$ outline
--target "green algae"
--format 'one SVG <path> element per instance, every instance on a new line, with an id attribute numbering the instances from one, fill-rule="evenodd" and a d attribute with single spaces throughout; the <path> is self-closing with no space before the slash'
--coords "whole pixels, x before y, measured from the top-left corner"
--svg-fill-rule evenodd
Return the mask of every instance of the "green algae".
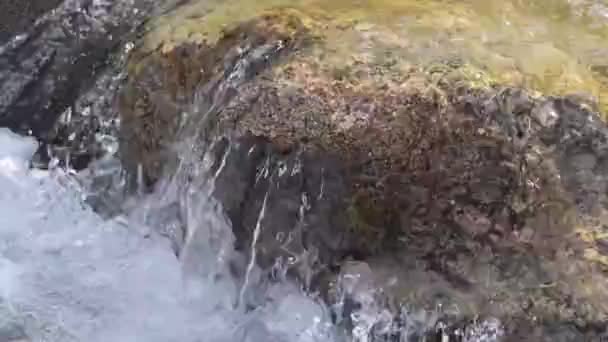
<path id="1" fill-rule="evenodd" d="M 583 1 L 573 4 L 565 0 L 551 1 L 496 1 L 474 0 L 461 1 L 415 0 L 259 0 L 199 1 L 195 0 L 151 22 L 141 48 L 145 51 L 161 48 L 168 51 L 183 41 L 205 42 L 212 44 L 220 38 L 226 29 L 238 23 L 252 18 L 267 10 L 278 7 L 289 7 L 299 10 L 307 26 L 324 37 L 322 58 L 325 64 L 333 60 L 339 70 L 343 61 L 353 55 L 366 56 L 371 60 L 381 60 L 388 50 L 396 59 L 414 64 L 426 65 L 435 61 L 453 58 L 462 60 L 475 69 L 481 70 L 495 82 L 503 85 L 523 87 L 539 91 L 547 95 L 585 94 L 596 102 L 604 113 L 608 113 L 608 74 L 600 72 L 608 63 L 608 52 L 601 50 L 608 40 L 608 21 L 601 19 L 595 2 Z"/>

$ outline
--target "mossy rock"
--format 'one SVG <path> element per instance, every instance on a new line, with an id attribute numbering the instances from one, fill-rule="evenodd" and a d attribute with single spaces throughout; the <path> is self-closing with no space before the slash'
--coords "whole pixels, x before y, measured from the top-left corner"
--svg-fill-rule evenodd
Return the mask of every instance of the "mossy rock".
<path id="1" fill-rule="evenodd" d="M 293 261 L 292 272 L 310 286 L 348 258 L 368 261 L 377 270 L 388 269 L 399 281 L 389 292 L 395 301 L 406 301 L 420 307 L 431 307 L 442 301 L 462 304 L 468 309 L 447 316 L 456 321 L 478 315 L 495 316 L 507 323 L 527 319 L 542 325 L 555 321 L 576 323 L 581 329 L 608 321 L 608 284 L 605 246 L 608 178 L 608 130 L 598 114 L 574 99 L 544 96 L 535 92 L 500 86 L 500 79 L 457 59 L 421 65 L 393 59 L 370 59 L 356 51 L 339 65 L 319 27 L 325 26 L 324 18 L 307 16 L 298 10 L 279 8 L 225 30 L 216 42 L 169 45 L 134 56 L 121 103 L 124 163 L 134 175 L 140 164 L 148 185 L 153 185 L 164 172 L 172 173 L 178 156 L 171 145 L 188 138 L 205 154 L 213 160 L 209 171 L 214 177 L 215 194 L 230 219 L 241 250 L 248 250 L 255 226 L 262 225 L 258 264 L 269 268 L 279 256 Z M 435 292 L 423 291 L 433 278 Z"/>
<path id="2" fill-rule="evenodd" d="M 135 153 L 143 158 L 139 162 L 145 170 L 147 182 L 151 184 L 160 176 L 163 166 L 161 160 L 167 160 L 167 155 L 158 156 L 158 152 L 167 152 L 190 105 L 195 98 L 195 90 L 199 85 L 218 83 L 222 80 L 225 63 L 237 63 L 244 53 L 262 53 L 257 60 L 258 64 L 247 78 L 253 77 L 262 69 L 268 66 L 287 51 L 292 51 L 305 46 L 314 38 L 295 12 L 287 9 L 282 9 L 264 14 L 255 20 L 242 23 L 224 32 L 221 39 L 211 46 L 204 43 L 185 43 L 176 47 L 161 46 L 153 52 L 143 52 L 138 50 L 134 53 L 128 66 L 129 76 L 127 83 L 122 92 L 119 105 L 122 113 L 124 140 L 141 140 L 143 151 L 123 151 L 125 155 Z M 265 48 L 271 51 L 252 51 L 252 47 Z M 127 156 L 126 161 L 135 160 Z"/>

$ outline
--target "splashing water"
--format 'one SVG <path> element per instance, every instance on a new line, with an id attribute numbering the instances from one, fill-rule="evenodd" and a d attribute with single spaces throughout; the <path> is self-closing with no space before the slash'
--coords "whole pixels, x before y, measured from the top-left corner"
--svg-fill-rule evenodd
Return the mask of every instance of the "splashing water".
<path id="1" fill-rule="evenodd" d="M 3 128 L 0 137 L 0 235 L 0 341 L 151 341 L 333 341 L 325 308 L 288 283 L 275 284 L 266 289 L 264 304 L 248 312 L 233 309 L 238 291 L 237 282 L 222 269 L 222 253 L 213 254 L 224 246 L 230 245 L 233 238 L 221 215 L 214 211 L 210 200 L 205 204 L 209 210 L 190 217 L 189 225 L 199 224 L 193 243 L 209 245 L 186 250 L 201 252 L 195 259 L 202 261 L 196 271 L 181 272 L 192 255 L 177 259 L 168 241 L 134 218 L 104 221 L 83 203 L 79 186 L 69 174 L 56 170 L 46 171 L 28 170 L 28 162 L 36 147 L 33 140 L 17 136 Z M 200 211 L 202 197 L 193 196 L 190 203 Z M 190 281 L 184 280 L 184 274 L 191 274 Z"/>

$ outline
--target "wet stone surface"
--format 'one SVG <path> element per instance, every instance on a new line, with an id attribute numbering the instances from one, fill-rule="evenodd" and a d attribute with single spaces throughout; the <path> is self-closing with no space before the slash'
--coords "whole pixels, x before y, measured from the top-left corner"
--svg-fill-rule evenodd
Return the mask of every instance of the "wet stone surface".
<path id="1" fill-rule="evenodd" d="M 63 2 L 53 10 L 45 14 L 20 34 L 12 38 L 0 47 L 0 121 L 0 125 L 22 134 L 34 136 L 46 144 L 54 144 L 51 132 L 60 128 L 55 125 L 61 115 L 72 110 L 72 117 L 87 116 L 85 99 L 79 99 L 80 95 L 99 85 L 95 85 L 97 77 L 113 63 L 115 56 L 151 11 L 151 2 L 146 0 L 123 1 L 116 3 L 101 1 L 68 0 Z M 65 132 L 65 140 L 75 132 Z M 89 127 L 88 130 L 97 132 L 97 127 Z M 86 164 L 86 159 L 76 163 Z M 98 124 L 88 122 L 89 126 Z"/>
<path id="2" fill-rule="evenodd" d="M 194 135 L 213 157 L 215 194 L 231 220 L 239 248 L 247 252 L 259 226 L 258 263 L 267 270 L 281 257 L 292 267 L 290 272 L 306 284 L 324 292 L 328 301 L 332 301 L 331 279 L 346 259 L 368 262 L 390 312 L 397 313 L 401 305 L 433 311 L 441 304 L 438 316 L 451 323 L 479 317 L 496 317 L 503 323 L 505 339 L 517 337 L 528 328 L 511 322 L 529 321 L 542 339 L 557 334 L 568 340 L 603 333 L 600 328 L 608 318 L 605 249 L 601 247 L 608 180 L 605 167 L 607 128 L 598 115 L 576 99 L 543 97 L 516 88 L 473 87 L 459 73 L 467 64 L 454 64 L 438 70 L 353 63 L 337 74 L 330 58 L 318 59 L 328 44 L 315 28 L 323 26 L 295 10 L 279 10 L 228 29 L 215 45 L 189 43 L 131 60 L 129 77 L 121 101 L 123 159 L 132 169 L 141 164 L 148 184 L 152 184 L 179 159 L 170 146 L 181 137 Z"/>

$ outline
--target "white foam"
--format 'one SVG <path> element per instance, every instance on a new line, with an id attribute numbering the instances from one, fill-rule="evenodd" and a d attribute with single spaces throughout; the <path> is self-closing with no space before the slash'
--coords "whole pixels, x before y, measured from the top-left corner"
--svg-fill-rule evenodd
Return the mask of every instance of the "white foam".
<path id="1" fill-rule="evenodd" d="M 232 308 L 235 291 L 220 281 L 203 278 L 196 284 L 198 291 L 186 291 L 180 262 L 174 255 L 169 242 L 145 229 L 115 221 L 105 221 L 83 204 L 79 190 L 71 185 L 69 176 L 59 171 L 46 172 L 28 170 L 27 163 L 37 147 L 34 140 L 17 136 L 6 130 L 0 130 L 0 269 L 0 318 L 0 341 L 7 339 L 7 324 L 17 324 L 23 328 L 31 341 L 144 342 L 313 341 L 328 341 L 326 318 L 323 307 L 288 284 L 277 284 L 267 294 L 267 304 L 248 314 Z"/>

